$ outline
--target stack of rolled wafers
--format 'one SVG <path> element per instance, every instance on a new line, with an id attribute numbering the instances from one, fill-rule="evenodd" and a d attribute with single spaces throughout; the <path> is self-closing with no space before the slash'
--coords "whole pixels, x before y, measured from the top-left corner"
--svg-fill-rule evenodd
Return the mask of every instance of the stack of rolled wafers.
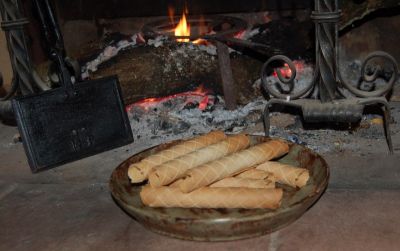
<path id="1" fill-rule="evenodd" d="M 276 159 L 286 154 L 289 150 L 288 144 L 280 140 L 272 140 L 250 146 L 250 138 L 246 135 L 242 134 L 227 136 L 222 131 L 214 131 L 204 135 L 187 140 L 172 147 L 145 158 L 129 167 L 128 175 L 132 183 L 138 183 L 148 180 L 148 184 L 144 185 L 140 194 L 143 204 L 152 207 L 217 208 L 264 208 L 275 209 L 279 208 L 283 195 L 283 189 L 276 187 L 276 182 L 300 188 L 306 185 L 309 178 L 309 173 L 307 169 L 286 165 L 272 160 Z"/>

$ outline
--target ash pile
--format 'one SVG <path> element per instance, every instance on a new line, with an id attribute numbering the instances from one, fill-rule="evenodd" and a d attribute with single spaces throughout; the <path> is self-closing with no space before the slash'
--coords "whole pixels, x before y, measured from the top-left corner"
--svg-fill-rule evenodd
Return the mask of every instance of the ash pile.
<path id="1" fill-rule="evenodd" d="M 161 142 L 165 139 L 177 136 L 185 137 L 187 135 L 194 135 L 207 132 L 218 129 L 233 133 L 241 132 L 247 129 L 252 128 L 261 121 L 261 115 L 267 101 L 260 97 L 260 98 L 236 109 L 232 111 L 225 109 L 224 100 L 222 96 L 208 93 L 185 92 L 178 94 L 161 98 L 150 98 L 131 104 L 127 109 L 133 133 L 138 141 L 158 138 Z"/>

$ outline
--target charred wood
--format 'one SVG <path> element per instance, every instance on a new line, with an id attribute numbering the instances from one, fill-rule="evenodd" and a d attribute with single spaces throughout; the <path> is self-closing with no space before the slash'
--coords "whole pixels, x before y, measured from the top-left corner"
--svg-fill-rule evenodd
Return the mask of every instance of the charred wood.
<path id="1" fill-rule="evenodd" d="M 223 95 L 222 81 L 219 69 L 218 60 L 214 46 L 207 47 L 188 44 L 167 43 L 159 47 L 145 46 L 128 49 L 121 52 L 115 57 L 99 66 L 98 70 L 90 74 L 90 78 L 99 78 L 105 76 L 117 74 L 120 82 L 125 102 L 128 104 L 146 98 L 164 96 L 193 89 L 202 83 L 206 88 L 214 90 L 218 94 Z M 230 57 L 234 83 L 238 94 L 237 101 L 240 104 L 244 104 L 259 94 L 254 91 L 251 87 L 255 80 L 259 78 L 262 62 L 246 56 L 234 53 L 231 53 Z M 205 50 L 215 51 L 213 56 Z"/>

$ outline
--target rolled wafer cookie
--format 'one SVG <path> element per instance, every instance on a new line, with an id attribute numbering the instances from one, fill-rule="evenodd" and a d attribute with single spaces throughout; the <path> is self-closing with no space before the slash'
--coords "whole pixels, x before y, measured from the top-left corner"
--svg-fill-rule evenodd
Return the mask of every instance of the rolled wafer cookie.
<path id="1" fill-rule="evenodd" d="M 228 177 L 218 181 L 210 185 L 210 187 L 234 187 L 255 188 L 275 188 L 276 186 L 275 187 L 276 178 L 270 173 L 264 172 L 262 171 L 262 173 L 266 173 L 268 175 L 261 179 L 258 176 L 257 179 L 251 178 L 244 178 L 236 176 L 232 177 Z M 183 180 L 184 179 L 179 179 L 169 185 L 171 187 L 179 187 L 179 185 Z M 257 171 L 261 171 L 262 170 L 257 170 Z"/>
<path id="2" fill-rule="evenodd" d="M 306 185 L 310 177 L 308 169 L 296 167 L 278 162 L 272 161 L 268 161 L 256 167 L 256 169 L 265 171 L 273 173 L 276 178 L 278 182 L 289 185 L 293 187 L 298 187 L 300 188 Z"/>
<path id="3" fill-rule="evenodd" d="M 232 176 L 250 167 L 281 156 L 285 154 L 289 151 L 289 146 L 285 142 L 278 140 L 270 140 L 270 141 L 256 145 L 240 152 L 232 154 L 189 170 L 187 172 L 179 183 L 179 189 L 183 192 L 187 193 L 201 187 L 207 186 L 221 179 Z"/>
<path id="4" fill-rule="evenodd" d="M 228 177 L 214 183 L 209 186 L 212 187 L 232 187 L 253 188 L 275 188 L 275 182 L 274 180 L 262 179 L 254 179 L 244 178 L 232 177 Z"/>
<path id="5" fill-rule="evenodd" d="M 259 180 L 267 179 L 271 180 L 273 179 L 275 183 L 275 178 L 272 173 L 261 170 L 259 170 L 254 167 L 254 168 L 247 170 L 236 175 L 235 177 L 239 178 L 254 179 L 261 179 Z"/>
<path id="6" fill-rule="evenodd" d="M 248 147 L 250 143 L 249 137 L 243 134 L 238 135 L 230 136 L 226 139 L 222 141 L 209 146 L 205 147 L 162 164 L 153 168 L 149 175 L 149 181 L 150 185 L 154 187 L 158 187 L 163 185 L 167 185 L 171 183 L 175 180 L 183 176 L 187 170 L 214 160 L 218 159 L 222 157 L 230 154 L 244 149 Z"/>
<path id="7" fill-rule="evenodd" d="M 190 193 L 183 193 L 177 188 L 165 186 L 159 187 L 153 187 L 146 185 L 141 189 L 140 196 L 144 205 L 152 207 L 171 207 L 194 208 L 264 208 L 275 209 L 279 207 L 282 199 L 283 193 L 282 189 L 267 189 L 245 188 L 220 188 L 204 187 L 196 190 Z"/>
<path id="8" fill-rule="evenodd" d="M 132 183 L 136 183 L 141 182 L 147 179 L 149 173 L 153 167 L 186 154 L 220 141 L 228 137 L 221 131 L 212 131 L 212 132 L 183 142 L 179 144 L 155 154 L 151 155 L 136 163 L 131 164 L 128 170 L 128 175 Z"/>

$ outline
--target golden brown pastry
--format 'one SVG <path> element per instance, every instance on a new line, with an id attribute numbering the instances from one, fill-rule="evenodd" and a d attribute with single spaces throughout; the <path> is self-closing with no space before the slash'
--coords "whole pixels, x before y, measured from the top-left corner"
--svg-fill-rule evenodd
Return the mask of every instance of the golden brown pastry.
<path id="1" fill-rule="evenodd" d="M 279 157 L 285 154 L 289 151 L 289 146 L 285 142 L 278 140 L 273 140 L 256 145 L 247 149 L 197 167 L 189 170 L 179 183 L 179 187 L 182 192 L 190 192 L 201 187 L 207 186 L 221 179 L 235 175 L 255 165 L 260 164 L 268 160 Z"/>
<path id="2" fill-rule="evenodd" d="M 132 183 L 138 183 L 143 181 L 147 179 L 149 173 L 153 167 L 161 164 L 186 154 L 220 141 L 226 138 L 226 135 L 221 131 L 214 131 L 209 133 L 183 142 L 170 148 L 157 153 L 145 158 L 139 162 L 131 164 L 128 170 L 128 175 Z"/>
<path id="3" fill-rule="evenodd" d="M 276 178 L 278 182 L 289 185 L 293 187 L 298 187 L 300 188 L 306 185 L 310 177 L 309 172 L 307 169 L 295 167 L 277 162 L 272 161 L 268 161 L 256 167 L 256 169 L 261 170 L 272 173 Z"/>
<path id="4" fill-rule="evenodd" d="M 220 158 L 230 154 L 244 149 L 248 147 L 250 143 L 249 137 L 243 134 L 238 134 L 240 135 L 230 136 L 226 139 L 218 143 L 205 147 L 162 164 L 153 168 L 149 175 L 149 179 L 150 185 L 156 187 L 169 184 L 175 180 L 183 176 L 187 170 Z"/>
<path id="5" fill-rule="evenodd" d="M 190 193 L 183 193 L 177 188 L 165 186 L 159 187 L 152 187 L 148 185 L 143 187 L 140 196 L 144 205 L 152 207 L 171 207 L 194 208 L 264 208 L 275 209 L 279 207 L 282 199 L 283 193 L 282 189 L 264 189 L 242 188 L 220 188 L 204 187 L 196 190 Z"/>

